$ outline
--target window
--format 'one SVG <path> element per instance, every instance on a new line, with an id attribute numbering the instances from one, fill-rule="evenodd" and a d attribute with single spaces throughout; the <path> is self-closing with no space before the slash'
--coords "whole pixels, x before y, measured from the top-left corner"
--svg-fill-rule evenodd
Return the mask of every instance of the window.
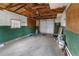
<path id="1" fill-rule="evenodd" d="M 11 22 L 11 28 L 20 28 L 21 27 L 21 23 L 20 20 L 16 20 L 12 19 Z"/>

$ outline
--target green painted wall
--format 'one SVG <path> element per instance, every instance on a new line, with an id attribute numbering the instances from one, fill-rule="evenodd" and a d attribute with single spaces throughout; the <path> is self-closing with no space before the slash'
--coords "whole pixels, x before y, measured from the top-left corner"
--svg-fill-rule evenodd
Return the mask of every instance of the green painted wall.
<path id="1" fill-rule="evenodd" d="M 11 26 L 0 26 L 0 42 L 2 43 L 13 39 L 19 37 L 26 35 L 30 33 L 34 33 L 35 31 L 35 26 L 34 28 L 32 27 L 27 26 L 23 26 L 20 28 L 13 28 L 13 29 L 9 27 Z"/>
<path id="2" fill-rule="evenodd" d="M 64 32 L 65 36 L 66 34 L 66 39 L 67 45 L 70 51 L 73 56 L 79 56 L 79 34 L 76 34 L 65 29 Z"/>

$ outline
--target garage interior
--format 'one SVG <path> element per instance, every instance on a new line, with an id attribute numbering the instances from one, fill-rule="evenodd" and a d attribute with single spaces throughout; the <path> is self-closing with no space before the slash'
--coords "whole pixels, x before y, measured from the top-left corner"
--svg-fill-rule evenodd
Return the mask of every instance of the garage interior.
<path id="1" fill-rule="evenodd" d="M 79 17 L 78 14 L 79 4 L 75 3 L 77 4 L 71 3 L 0 3 L 0 56 L 74 56 L 79 55 L 79 51 L 78 53 L 79 47 L 79 27 L 78 29 L 79 23 L 79 19 L 78 21 Z"/>

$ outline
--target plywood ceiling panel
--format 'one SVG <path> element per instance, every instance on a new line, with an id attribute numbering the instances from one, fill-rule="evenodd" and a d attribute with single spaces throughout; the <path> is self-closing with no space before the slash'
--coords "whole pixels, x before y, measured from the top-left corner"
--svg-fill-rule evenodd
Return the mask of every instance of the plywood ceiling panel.
<path id="1" fill-rule="evenodd" d="M 25 11 L 27 10 L 25 8 L 22 8 L 16 11 L 18 13 L 23 13 L 21 12 Z"/>
<path id="2" fill-rule="evenodd" d="M 9 4 L 10 3 L 0 3 L 0 8 L 6 8 Z"/>

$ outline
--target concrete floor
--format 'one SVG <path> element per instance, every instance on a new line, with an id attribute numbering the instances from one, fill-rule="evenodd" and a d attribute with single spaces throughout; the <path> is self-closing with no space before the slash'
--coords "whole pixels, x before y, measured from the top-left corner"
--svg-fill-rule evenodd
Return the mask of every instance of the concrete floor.
<path id="1" fill-rule="evenodd" d="M 59 48 L 57 43 L 52 36 L 46 35 L 47 36 L 43 35 L 45 36 L 41 35 L 35 35 L 37 36 L 33 36 L 25 38 L 18 40 L 14 40 L 5 45 L 4 47 L 0 48 L 0 56 L 63 56 L 63 54 L 61 50 Z"/>

